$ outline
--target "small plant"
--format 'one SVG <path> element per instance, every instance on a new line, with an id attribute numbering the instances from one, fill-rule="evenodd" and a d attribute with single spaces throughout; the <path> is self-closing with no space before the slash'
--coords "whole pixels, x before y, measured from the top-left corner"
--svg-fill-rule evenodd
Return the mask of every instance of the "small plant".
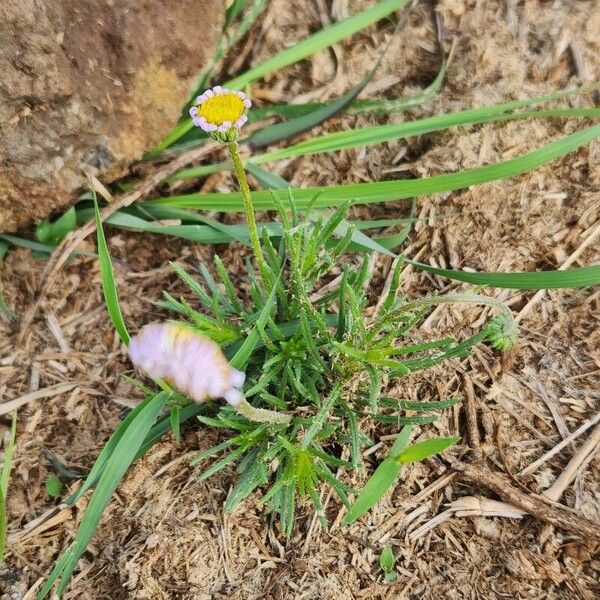
<path id="1" fill-rule="evenodd" d="M 395 563 L 395 558 L 392 550 L 389 546 L 384 548 L 380 556 L 379 562 L 381 568 L 384 573 L 384 579 L 385 583 L 392 583 L 397 580 L 397 573 L 394 567 Z"/>
<path id="2" fill-rule="evenodd" d="M 62 494 L 63 490 L 63 485 L 61 481 L 57 475 L 52 474 L 47 477 L 45 484 L 45 490 L 48 495 L 53 498 L 58 498 Z"/>
<path id="3" fill-rule="evenodd" d="M 206 465 L 199 478 L 204 481 L 228 466 L 236 466 L 237 480 L 223 508 L 231 511 L 257 489 L 264 489 L 261 502 L 278 523 L 284 536 L 292 533 L 299 504 L 312 502 L 324 528 L 327 523 L 319 493 L 321 485 L 330 485 L 348 510 L 345 522 L 349 524 L 369 510 L 395 481 L 403 464 L 420 460 L 444 450 L 457 441 L 458 437 L 434 437 L 409 446 L 412 427 L 433 422 L 439 411 L 456 403 L 456 397 L 430 403 L 408 402 L 384 394 L 391 381 L 453 358 L 467 356 L 475 344 L 487 342 L 503 350 L 516 342 L 517 327 L 508 308 L 496 300 L 473 293 L 409 299 L 399 293 L 404 260 L 396 258 L 388 283 L 375 304 L 370 299 L 376 292 L 369 254 L 346 257 L 352 247 L 389 252 L 356 230 L 346 219 L 348 202 L 331 211 L 316 210 L 317 194 L 300 212 L 290 191 L 286 203 L 273 194 L 279 219 L 277 229 L 256 225 L 252 198 L 237 147 L 237 137 L 250 101 L 241 93 L 215 87 L 198 97 L 190 112 L 196 124 L 228 147 L 241 190 L 247 220 L 247 237 L 240 239 L 252 247 L 254 262 L 247 259 L 243 286 L 237 285 L 218 256 L 214 257 L 215 280 L 207 265 L 200 265 L 198 280 L 177 264 L 173 269 L 198 300 L 196 307 L 165 292 L 158 304 L 185 321 L 149 325 L 131 339 L 121 313 L 111 263 L 96 204 L 99 253 L 104 294 L 109 314 L 133 361 L 157 383 L 159 392 L 148 390 L 148 397 L 127 416 L 108 442 L 81 488 L 66 503 L 73 503 L 92 487 L 96 486 L 74 541 L 58 562 L 39 595 L 43 598 L 59 578 L 58 593 L 62 592 L 96 528 L 105 507 L 129 465 L 169 428 L 178 437 L 180 423 L 197 414 L 201 425 L 227 431 L 226 440 L 198 454 L 191 463 Z M 466 302 L 482 303 L 497 308 L 500 313 L 467 339 L 419 340 L 418 327 L 433 305 Z M 362 450 L 373 443 L 367 432 L 375 422 L 402 427 L 389 454 L 360 492 L 345 483 L 339 472 L 362 469 Z M 208 399 L 225 398 L 229 403 L 204 411 Z M 157 422 L 160 413 L 167 406 L 171 415 Z M 357 495 L 353 505 L 348 495 Z"/>
<path id="4" fill-rule="evenodd" d="M 159 305 L 181 316 L 200 334 L 222 342 L 225 355 L 246 374 L 245 396 L 254 406 L 288 415 L 288 419 L 270 423 L 250 421 L 237 413 L 235 407 L 221 406 L 214 416 L 198 416 L 202 424 L 233 432 L 226 441 L 197 455 L 192 464 L 205 464 L 218 457 L 200 476 L 203 481 L 229 465 L 236 465 L 239 478 L 224 506 L 230 511 L 256 489 L 270 481 L 270 488 L 262 499 L 269 512 L 280 517 L 282 533 L 291 534 L 298 500 L 310 499 L 325 524 L 317 487 L 323 482 L 332 486 L 343 503 L 350 507 L 347 494 L 356 492 L 336 478 L 335 469 L 360 469 L 362 448 L 373 443 L 360 423 L 378 422 L 403 426 L 426 424 L 436 420 L 436 412 L 457 402 L 454 397 L 435 403 L 405 402 L 382 393 L 393 379 L 436 365 L 448 359 L 467 355 L 474 344 L 493 339 L 496 345 L 514 339 L 515 325 L 506 312 L 460 343 L 453 338 L 419 341 L 415 331 L 432 305 L 455 302 L 494 302 L 487 298 L 474 295 L 436 296 L 410 301 L 398 295 L 403 263 L 396 261 L 389 288 L 376 310 L 370 310 L 367 292 L 372 281 L 368 255 L 355 264 L 340 260 L 355 232 L 344 219 L 346 206 L 328 215 L 296 212 L 291 197 L 287 207 L 279 206 L 282 235 L 278 238 L 263 237 L 264 279 L 248 264 L 248 298 L 242 300 L 219 257 L 215 257 L 215 268 L 221 279 L 215 282 L 206 266 L 201 266 L 201 285 L 178 265 L 174 269 L 196 295 L 204 313 L 167 293 Z M 376 485 L 382 496 L 399 472 L 401 463 L 422 459 L 454 443 L 458 438 L 434 438 L 394 453 L 394 476 L 387 486 Z M 247 340 L 254 340 L 241 358 L 239 350 Z M 349 513 L 353 520 L 375 503 L 356 513 Z M 406 416 L 407 410 L 425 414 Z M 324 291 L 320 291 L 326 281 L 330 282 Z"/>

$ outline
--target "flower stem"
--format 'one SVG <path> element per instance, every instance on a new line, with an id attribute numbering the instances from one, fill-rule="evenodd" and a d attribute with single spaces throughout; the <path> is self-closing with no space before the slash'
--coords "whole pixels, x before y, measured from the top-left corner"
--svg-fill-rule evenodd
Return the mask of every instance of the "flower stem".
<path id="1" fill-rule="evenodd" d="M 265 260 L 258 233 L 251 194 L 246 175 L 239 152 L 239 147 L 237 141 L 228 142 L 228 148 L 240 188 L 243 199 L 250 240 L 257 262 L 261 278 L 266 289 L 270 292 L 271 280 L 268 266 Z"/>

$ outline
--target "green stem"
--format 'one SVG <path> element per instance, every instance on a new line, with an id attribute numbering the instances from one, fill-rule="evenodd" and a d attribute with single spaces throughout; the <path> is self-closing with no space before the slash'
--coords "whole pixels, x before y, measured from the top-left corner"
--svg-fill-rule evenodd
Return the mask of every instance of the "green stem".
<path id="1" fill-rule="evenodd" d="M 516 343 L 518 332 L 518 324 L 514 317 L 512 312 L 509 307 L 496 298 L 473 293 L 457 293 L 440 296 L 433 296 L 420 299 L 407 303 L 400 307 L 399 312 L 404 312 L 420 306 L 434 306 L 446 304 L 471 303 L 485 305 L 495 308 L 499 312 L 503 318 L 503 324 L 500 332 L 501 336 L 493 345 L 501 349 L 507 349 Z"/>
<path id="2" fill-rule="evenodd" d="M 251 245 L 255 255 L 262 280 L 267 292 L 269 292 L 271 287 L 271 281 L 268 267 L 263 254 L 255 218 L 253 204 L 251 194 L 246 175 L 239 152 L 239 147 L 237 141 L 228 142 L 228 148 L 240 188 L 243 200 Z"/>
<path id="3" fill-rule="evenodd" d="M 265 409 L 256 408 L 249 404 L 245 398 L 242 398 L 240 402 L 235 407 L 238 413 L 244 416 L 248 419 L 255 422 L 270 423 L 274 424 L 279 423 L 286 423 L 291 420 L 291 416 L 287 414 Z"/>

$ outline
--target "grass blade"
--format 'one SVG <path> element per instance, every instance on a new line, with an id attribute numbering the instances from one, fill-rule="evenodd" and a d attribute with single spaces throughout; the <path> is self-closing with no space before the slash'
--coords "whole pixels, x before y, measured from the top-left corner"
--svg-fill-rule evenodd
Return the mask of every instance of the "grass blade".
<path id="1" fill-rule="evenodd" d="M 310 154 L 323 153 L 382 143 L 387 141 L 422 135 L 454 127 L 481 124 L 496 121 L 505 121 L 536 118 L 600 118 L 600 109 L 553 109 L 503 114 L 506 109 L 491 107 L 486 108 L 467 110 L 398 124 L 384 125 L 341 131 L 312 138 L 289 147 L 253 157 L 249 161 L 257 164 Z M 269 127 L 262 131 L 269 131 Z"/>
<path id="2" fill-rule="evenodd" d="M 414 180 L 400 180 L 291 189 L 298 210 L 305 209 L 317 194 L 318 198 L 313 203 L 314 208 L 325 208 L 335 206 L 349 200 L 354 204 L 366 204 L 398 200 L 467 188 L 471 186 L 516 176 L 548 163 L 586 144 L 600 135 L 600 125 L 594 125 L 547 144 L 535 150 L 512 159 L 455 173 L 445 174 Z M 192 194 L 160 198 L 146 202 L 150 206 L 162 206 L 200 210 L 213 210 L 225 212 L 240 212 L 244 209 L 240 192 L 218 193 Z M 255 210 L 276 210 L 276 203 L 272 197 L 277 191 L 268 190 L 253 192 Z"/>
<path id="3" fill-rule="evenodd" d="M 245 166 L 247 172 L 253 176 L 264 189 L 287 189 L 290 185 L 287 181 L 278 175 L 264 169 L 248 161 Z"/>
<path id="4" fill-rule="evenodd" d="M 96 530 L 106 506 L 125 473 L 135 458 L 147 435 L 154 424 L 160 412 L 165 406 L 169 396 L 161 392 L 151 398 L 130 424 L 117 444 L 113 453 L 108 460 L 84 514 L 74 540 L 70 547 L 57 562 L 50 576 L 39 593 L 38 598 L 44 598 L 50 591 L 55 582 L 60 581 L 57 590 L 58 595 L 62 594 L 71 577 L 77 562 L 85 550 Z"/>
<path id="5" fill-rule="evenodd" d="M 481 286 L 497 287 L 501 288 L 533 290 L 583 287 L 600 284 L 600 265 L 594 266 L 561 270 L 526 272 L 502 273 L 474 272 L 437 268 L 405 258 L 406 262 L 421 270 L 437 275 Z"/>
<path id="6" fill-rule="evenodd" d="M 5 552 L 7 533 L 7 522 L 6 503 L 8 491 L 8 486 L 10 473 L 15 446 L 16 434 L 17 414 L 16 411 L 12 413 L 12 420 L 10 432 L 5 441 L 3 465 L 0 471 L 0 563 L 2 560 Z"/>
<path id="7" fill-rule="evenodd" d="M 107 309 L 114 327 L 123 343 L 129 345 L 130 337 L 122 315 L 114 275 L 112 264 L 104 233 L 101 219 L 96 197 L 94 196 L 94 205 L 97 233 L 97 240 L 101 279 L 104 298 Z"/>
<path id="8" fill-rule="evenodd" d="M 72 506 L 90 489 L 95 485 L 102 473 L 108 461 L 114 452 L 124 434 L 128 429 L 132 422 L 134 422 L 138 415 L 145 407 L 149 403 L 149 398 L 139 404 L 125 417 L 114 431 L 95 462 L 82 485 L 79 489 L 66 499 L 65 503 Z"/>
<path id="9" fill-rule="evenodd" d="M 358 84 L 342 96 L 330 102 L 310 113 L 285 122 L 275 124 L 256 131 L 244 141 L 254 148 L 262 148 L 310 130 L 326 121 L 345 109 L 358 95 L 362 91 L 372 75 L 373 71 Z"/>
<path id="10" fill-rule="evenodd" d="M 416 462 L 437 454 L 454 444 L 460 440 L 460 436 L 453 436 L 451 437 L 440 437 L 426 440 L 417 443 L 406 449 L 395 457 L 396 463 L 403 463 Z"/>
<path id="11" fill-rule="evenodd" d="M 600 108 L 569 108 L 547 109 L 534 111 L 510 112 L 518 108 L 522 108 L 548 101 L 562 95 L 578 93 L 588 88 L 580 88 L 571 92 L 562 92 L 555 94 L 454 112 L 397 124 L 382 125 L 337 132 L 314 137 L 289 147 L 255 155 L 248 159 L 248 163 L 261 164 L 309 154 L 322 153 L 381 143 L 392 140 L 421 135 L 459 126 L 468 126 L 497 121 L 505 121 L 536 118 L 600 118 Z M 169 177 L 167 181 L 182 180 L 198 177 L 225 170 L 231 170 L 232 166 L 228 161 L 183 169 Z"/>
<path id="12" fill-rule="evenodd" d="M 275 304 L 277 285 L 275 284 L 251 332 L 234 355 L 230 360 L 231 365 L 236 369 L 243 370 L 255 349 L 261 340 L 261 335 L 260 331 L 264 329 L 268 319 Z"/>
<path id="13" fill-rule="evenodd" d="M 397 456 L 401 454 L 408 443 L 412 428 L 410 425 L 405 425 L 402 429 L 391 450 L 389 457 L 384 460 L 378 467 L 359 493 L 355 501 L 349 509 L 344 519 L 343 524 L 348 525 L 355 521 L 369 510 L 381 499 L 396 480 L 400 472 L 401 467 L 397 460 Z"/>
<path id="14" fill-rule="evenodd" d="M 275 124 L 256 131 L 243 141 L 254 148 L 262 148 L 310 130 L 326 121 L 345 109 L 352 103 L 370 81 L 380 63 L 380 59 L 372 70 L 362 79 L 360 83 L 338 98 L 329 102 L 309 113 L 284 122 Z M 381 55 L 383 56 L 385 49 Z"/>

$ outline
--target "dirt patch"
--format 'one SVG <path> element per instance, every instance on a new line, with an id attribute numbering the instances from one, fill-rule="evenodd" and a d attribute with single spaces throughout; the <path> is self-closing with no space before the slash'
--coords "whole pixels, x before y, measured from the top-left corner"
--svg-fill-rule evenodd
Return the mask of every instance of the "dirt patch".
<path id="1" fill-rule="evenodd" d="M 221 439 L 215 432 L 190 426 L 179 444 L 167 437 L 131 470 L 106 515 L 65 598 L 201 599 L 304 598 L 332 599 L 411 598 L 428 599 L 507 598 L 592 600 L 600 595 L 598 547 L 527 516 L 524 520 L 453 516 L 435 526 L 448 504 L 464 496 L 497 497 L 451 473 L 447 458 L 470 459 L 466 446 L 405 470 L 397 486 L 374 510 L 349 529 L 340 528 L 341 507 L 326 489 L 322 495 L 331 528 L 323 533 L 309 510 L 301 511 L 292 539 L 286 540 L 262 513 L 255 494 L 229 516 L 219 510 L 236 477 L 233 468 L 202 484 L 187 463 L 194 454 Z M 561 472 L 575 449 L 570 446 L 526 477 L 517 474 L 560 441 L 562 426 L 571 432 L 600 411 L 600 292 L 591 289 L 550 291 L 523 315 L 519 347 L 515 356 L 502 358 L 482 347 L 471 358 L 399 381 L 397 396 L 423 400 L 456 395 L 475 403 L 481 435 L 480 451 L 490 468 L 507 474 L 533 494 L 546 489 Z M 121 376 L 130 369 L 102 307 L 96 262 L 85 258 L 69 264 L 22 347 L 12 347 L 12 328 L 2 323 L 0 398 L 4 400 L 64 382 L 78 382 L 69 392 L 32 402 L 19 411 L 18 450 L 9 499 L 10 529 L 15 532 L 52 505 L 42 486 L 50 469 L 42 450 L 49 449 L 73 468 L 87 469 L 122 414 L 122 403 L 140 396 Z M 600 143 L 596 142 L 528 175 L 418 201 L 419 222 L 405 253 L 435 265 L 491 271 L 558 268 L 600 221 Z M 451 0 L 436 4 L 447 37 L 456 39 L 456 51 L 443 92 L 410 115 L 418 116 L 544 93 L 600 76 L 598 2 L 464 2 Z M 426 176 L 510 158 L 582 126 L 578 123 L 552 120 L 491 124 L 278 164 L 275 171 L 298 185 L 363 181 L 387 177 Z M 164 314 L 151 304 L 163 289 L 183 294 L 168 266 L 168 259 L 192 263 L 218 252 L 232 271 L 241 269 L 240 247 L 191 247 L 174 240 L 118 232 L 109 236 L 126 318 L 132 330 Z M 286 69 L 253 87 L 254 99 L 325 99 L 344 90 L 367 71 L 394 25 L 381 23 L 309 61 Z M 439 62 L 433 16 L 428 5 L 420 4 L 406 14 L 406 20 L 371 88 L 373 95 L 398 97 L 429 83 Z M 293 16 L 286 2 L 274 0 L 261 21 L 223 67 L 224 72 L 256 62 L 321 26 L 330 14 L 344 14 L 347 2 L 301 2 Z M 21 598 L 48 570 L 73 536 L 83 505 L 43 534 L 11 546 L 0 589 L 6 598 Z M 3 275 L 8 303 L 18 311 L 28 303 L 42 265 L 20 250 L 10 253 Z M 590 519 L 600 521 L 600 462 L 596 456 L 568 488 L 560 502 Z M 480 309 L 456 307 L 436 309 L 425 325 L 430 332 L 468 334 L 484 315 Z M 402 279 L 405 293 L 414 296 L 466 287 L 408 269 Z M 466 435 L 464 405 L 458 405 L 431 427 L 441 433 Z M 383 546 L 391 545 L 397 558 L 398 582 L 383 586 L 377 560 Z M 406 210 L 406 202 L 355 209 L 356 216 L 398 215 Z M 521 311 L 533 297 L 532 293 L 486 290 Z M 353 128 L 378 121 L 370 115 L 333 120 L 324 129 Z M 233 189 L 229 175 L 217 175 L 202 183 L 206 189 Z M 363 482 L 390 442 L 383 440 L 381 448 L 365 457 L 368 469 L 355 480 Z M 590 245 L 574 266 L 599 263 L 598 243 Z M 371 432 L 376 442 L 394 430 L 383 428 Z M 376 267 L 385 275 L 390 263 L 382 258 Z M 590 106 L 589 96 L 572 102 Z M 51 324 L 54 316 L 64 341 Z"/>

